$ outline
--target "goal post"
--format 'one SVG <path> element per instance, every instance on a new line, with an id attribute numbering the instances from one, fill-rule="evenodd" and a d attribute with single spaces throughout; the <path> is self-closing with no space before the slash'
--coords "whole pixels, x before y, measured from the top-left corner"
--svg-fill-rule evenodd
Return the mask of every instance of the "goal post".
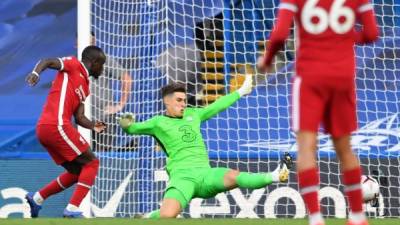
<path id="1" fill-rule="evenodd" d="M 159 88 L 172 81 L 187 83 L 189 106 L 203 107 L 211 103 L 220 96 L 237 89 L 243 81 L 245 74 L 253 74 L 256 86 L 253 93 L 202 125 L 202 130 L 212 165 L 252 172 L 270 172 L 277 164 L 281 155 L 287 150 L 296 156 L 295 136 L 290 129 L 290 118 L 291 78 L 294 74 L 295 42 L 292 34 L 285 47 L 278 55 L 268 77 L 257 73 L 255 66 L 256 59 L 263 51 L 276 17 L 279 0 L 207 0 L 203 1 L 191 0 L 92 0 L 90 8 L 90 30 L 96 35 L 96 43 L 114 63 L 107 65 L 108 70 L 117 74 L 120 69 L 128 72 L 133 80 L 128 102 L 120 112 L 133 112 L 138 122 L 164 112 Z M 381 196 L 377 207 L 365 206 L 370 217 L 384 216 L 399 217 L 398 205 L 400 205 L 399 187 L 400 117 L 400 84 L 398 80 L 400 76 L 399 48 L 400 44 L 400 25 L 399 12 L 400 4 L 398 0 L 373 0 L 381 35 L 379 41 L 371 45 L 355 47 L 357 66 L 356 82 L 357 86 L 357 111 L 359 130 L 353 133 L 352 145 L 361 162 L 365 174 L 373 176 L 381 183 Z M 157 209 L 162 199 L 168 177 L 164 169 L 165 157 L 153 138 L 146 136 L 129 136 L 116 128 L 108 137 L 112 144 L 103 144 L 99 138 L 91 141 L 99 146 L 96 150 L 101 162 L 99 174 L 91 193 L 90 212 L 97 217 L 130 217 Z M 207 200 L 194 199 L 183 213 L 183 217 L 239 217 L 262 218 L 289 217 L 304 218 L 307 212 L 297 188 L 296 174 L 294 170 L 290 175 L 288 184 L 271 185 L 259 190 L 236 189 Z M 321 173 L 321 199 L 324 216 L 343 218 L 347 216 L 346 205 L 338 162 L 329 136 L 321 133 L 319 137 L 318 161 Z M 104 75 L 105 86 L 93 83 L 91 88 L 101 88 L 95 98 L 111 104 L 118 102 L 122 94 L 120 76 Z M 104 115 L 104 108 L 92 103 L 92 115 Z M 116 120 L 109 119 L 109 123 L 116 126 Z"/>
<path id="2" fill-rule="evenodd" d="M 86 0 L 82 1 L 77 1 L 77 55 L 79 60 L 83 60 L 80 58 L 85 47 L 90 45 L 90 38 L 91 20 L 91 16 L 90 12 L 92 3 L 91 0 Z M 80 209 L 82 210 L 84 217 L 91 217 L 90 200 L 91 193 L 90 190 L 88 194 L 81 204 Z M 91 140 L 91 134 L 89 130 L 78 125 L 78 130 L 83 137 L 87 140 Z M 85 115 L 89 118 L 91 118 L 91 99 L 89 96 L 85 101 Z"/>
<path id="3" fill-rule="evenodd" d="M 77 22 L 77 55 L 79 60 L 81 60 L 81 56 L 84 49 L 86 47 L 90 45 L 90 25 L 91 27 L 90 13 L 91 1 L 92 0 L 86 0 L 84 1 L 77 1 L 78 6 L 77 7 L 77 17 L 78 15 Z M 90 140 L 90 130 L 84 128 L 79 126 L 78 129 L 79 131 L 86 140 Z M 89 117 L 90 119 L 91 111 L 90 102 L 90 98 L 87 98 L 85 102 L 85 115 Z"/>

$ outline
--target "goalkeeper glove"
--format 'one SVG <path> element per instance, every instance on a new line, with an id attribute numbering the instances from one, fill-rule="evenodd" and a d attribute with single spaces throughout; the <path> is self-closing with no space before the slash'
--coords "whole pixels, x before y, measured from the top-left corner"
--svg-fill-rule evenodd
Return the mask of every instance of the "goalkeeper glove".
<path id="1" fill-rule="evenodd" d="M 122 129 L 126 129 L 130 127 L 135 121 L 134 114 L 130 113 L 123 113 L 121 117 L 117 117 L 118 122 Z"/>
<path id="2" fill-rule="evenodd" d="M 253 85 L 252 82 L 253 84 L 252 75 L 250 74 L 246 74 L 244 83 L 242 85 L 237 91 L 241 97 L 243 96 L 251 93 Z"/>

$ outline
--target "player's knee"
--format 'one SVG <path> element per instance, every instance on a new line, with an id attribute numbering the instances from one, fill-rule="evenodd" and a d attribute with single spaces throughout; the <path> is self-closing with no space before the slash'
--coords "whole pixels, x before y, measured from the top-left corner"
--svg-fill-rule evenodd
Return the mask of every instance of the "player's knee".
<path id="1" fill-rule="evenodd" d="M 236 181 L 237 176 L 241 173 L 237 170 L 231 170 L 227 172 L 224 177 L 224 186 L 229 188 L 233 188 L 237 186 Z"/>
<path id="2" fill-rule="evenodd" d="M 164 199 L 160 209 L 160 218 L 176 218 L 180 213 L 183 208 L 187 205 L 187 201 L 183 199 L 185 198 L 184 197 L 180 191 L 175 188 L 170 188 L 172 189 L 168 189 L 164 196 Z"/>
<path id="3" fill-rule="evenodd" d="M 97 170 L 98 170 L 100 162 L 99 163 L 99 159 L 95 158 L 97 159 L 95 159 L 90 162 L 91 166 Z"/>
<path id="4" fill-rule="evenodd" d="M 301 152 L 311 152 L 311 153 L 315 152 L 317 145 L 317 133 L 313 132 L 305 131 L 299 131 L 297 133 L 298 151 Z"/>
<path id="5" fill-rule="evenodd" d="M 94 154 L 89 148 L 87 151 L 82 153 L 81 155 L 77 156 L 74 160 L 74 162 L 81 165 L 82 166 L 84 166 L 90 163 L 91 164 L 96 164 L 96 163 L 92 163 L 97 160 L 97 165 L 98 164 L 98 160 L 96 156 Z"/>
<path id="6" fill-rule="evenodd" d="M 163 209 L 161 210 L 160 211 L 160 218 L 175 218 L 179 215 L 179 211 L 175 209 Z"/>
<path id="7" fill-rule="evenodd" d="M 95 159 L 91 161 L 82 166 L 83 169 L 89 169 L 93 171 L 95 171 L 96 175 L 97 174 L 99 167 L 99 160 L 97 159 Z"/>

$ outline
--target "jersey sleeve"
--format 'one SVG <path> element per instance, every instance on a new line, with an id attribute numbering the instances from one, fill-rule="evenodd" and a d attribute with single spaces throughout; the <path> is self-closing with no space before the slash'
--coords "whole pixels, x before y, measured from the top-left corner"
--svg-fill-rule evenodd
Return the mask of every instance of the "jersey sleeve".
<path id="1" fill-rule="evenodd" d="M 290 29 L 293 23 L 293 18 L 295 14 L 298 10 L 297 4 L 296 4 L 295 0 L 284 0 L 279 4 L 278 18 L 276 23 L 270 36 L 268 46 L 264 55 L 265 65 L 269 66 L 272 62 L 274 56 L 284 45 L 286 39 L 290 33 Z"/>
<path id="2" fill-rule="evenodd" d="M 60 71 L 66 71 L 66 72 L 79 69 L 80 65 L 80 64 L 79 60 L 75 57 L 71 56 L 67 57 L 58 58 L 61 64 L 61 67 Z"/>
<path id="3" fill-rule="evenodd" d="M 379 34 L 379 33 L 373 7 L 369 0 L 359 0 L 359 3 L 356 10 L 357 17 L 362 26 L 362 30 L 356 32 L 356 43 L 361 44 L 368 43 L 372 42 L 376 40 Z"/>
<path id="4" fill-rule="evenodd" d="M 153 118 L 147 120 L 143 122 L 136 122 L 129 126 L 128 128 L 124 129 L 125 132 L 129 134 L 141 134 L 152 135 L 154 134 L 154 130 L 157 119 L 157 117 L 153 117 Z"/>
<path id="5" fill-rule="evenodd" d="M 361 14 L 369 11 L 373 11 L 373 7 L 371 3 L 370 4 L 369 0 L 359 0 L 358 3 L 358 5 L 356 11 L 357 14 Z"/>
<path id="6" fill-rule="evenodd" d="M 236 102 L 240 97 L 239 93 L 236 91 L 232 93 L 231 93 L 220 98 L 215 101 L 215 102 L 204 108 L 197 108 L 195 112 L 197 113 L 200 118 L 201 121 L 204 121 L 212 117 L 220 112 L 224 110 Z"/>
<path id="7" fill-rule="evenodd" d="M 278 10 L 286 10 L 294 12 L 292 13 L 297 13 L 298 9 L 298 5 L 296 1 L 297 0 L 281 0 L 278 8 L 280 9 Z"/>

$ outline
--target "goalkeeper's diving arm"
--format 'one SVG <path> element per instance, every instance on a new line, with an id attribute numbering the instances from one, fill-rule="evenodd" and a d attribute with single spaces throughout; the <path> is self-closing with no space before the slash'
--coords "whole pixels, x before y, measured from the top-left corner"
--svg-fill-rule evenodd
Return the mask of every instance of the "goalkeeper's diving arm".
<path id="1" fill-rule="evenodd" d="M 200 110 L 199 109 L 199 114 L 202 121 L 206 120 L 224 110 L 233 104 L 241 97 L 245 95 L 247 95 L 251 93 L 253 85 L 252 75 L 251 74 L 247 74 L 244 82 L 240 88 L 234 92 L 224 96 L 218 99 L 213 103 L 206 107 Z"/>
<path id="2" fill-rule="evenodd" d="M 153 122 L 153 118 L 147 120 L 143 122 L 135 122 L 135 118 L 134 114 L 130 113 L 124 113 L 121 117 L 117 117 L 119 124 L 123 130 L 125 132 L 129 134 L 146 134 L 151 135 L 153 132 L 154 123 Z"/>
<path id="3" fill-rule="evenodd" d="M 252 92 L 252 75 L 246 75 L 245 81 L 241 87 L 236 91 L 220 98 L 216 101 L 210 105 L 198 111 L 201 120 L 203 121 L 209 118 L 223 110 L 227 108 L 234 103 L 241 97 L 248 94 Z M 121 117 L 117 118 L 121 127 L 126 133 L 131 134 L 145 134 L 152 135 L 155 124 L 156 123 L 154 117 L 150 119 L 143 122 L 135 122 L 135 119 L 133 113 L 124 113 Z"/>

